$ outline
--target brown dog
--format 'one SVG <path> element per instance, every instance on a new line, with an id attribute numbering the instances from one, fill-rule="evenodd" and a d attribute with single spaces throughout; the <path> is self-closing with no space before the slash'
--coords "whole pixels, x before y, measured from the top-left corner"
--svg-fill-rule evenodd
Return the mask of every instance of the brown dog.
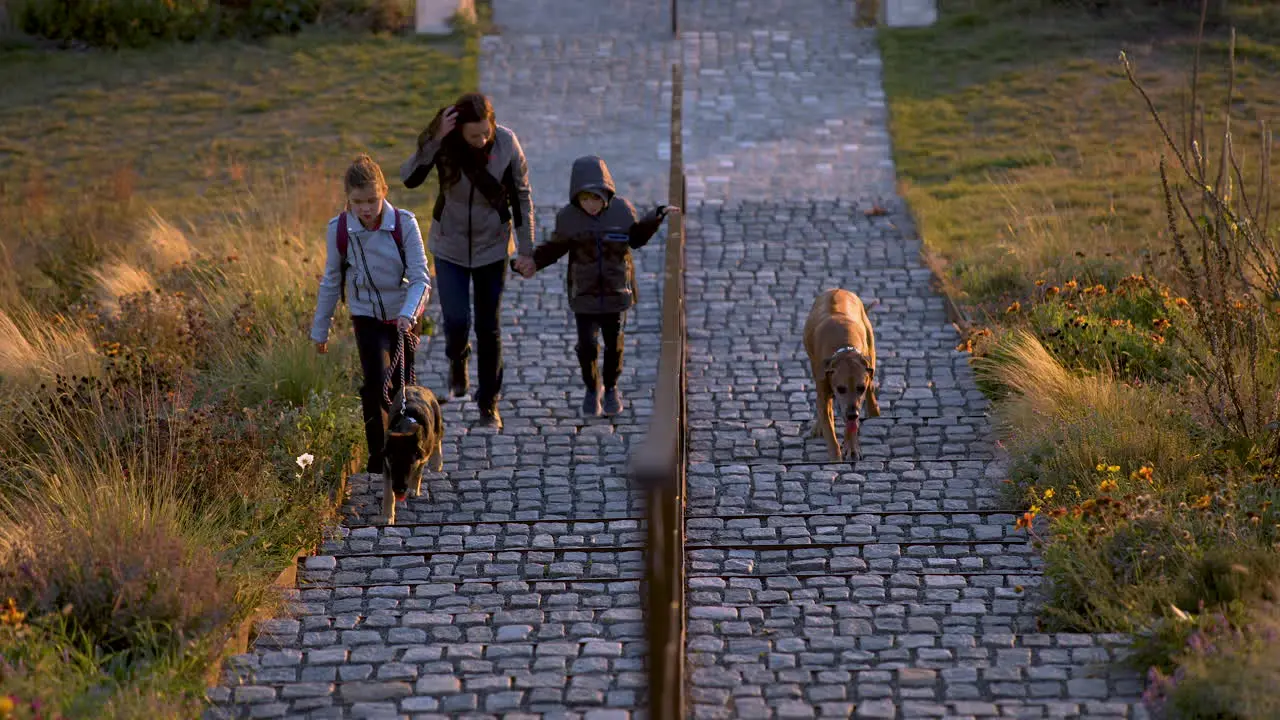
<path id="1" fill-rule="evenodd" d="M 830 289 L 821 293 L 814 301 L 804 327 L 803 336 L 804 347 L 810 361 L 817 394 L 815 419 L 810 433 L 812 437 L 823 436 L 826 440 L 831 460 L 859 459 L 861 455 L 858 439 L 862 405 L 865 399 L 868 417 L 879 417 L 880 411 L 873 383 L 876 363 L 874 335 L 864 304 L 856 294 L 842 289 Z M 832 403 L 844 418 L 843 445 L 836 438 Z"/>
<path id="2" fill-rule="evenodd" d="M 428 465 L 438 473 L 443 467 L 442 443 L 444 435 L 443 416 L 437 399 L 432 391 L 423 387 L 411 385 L 398 392 L 392 404 L 393 412 L 385 439 L 384 453 L 382 512 L 374 523 L 394 525 L 396 521 L 396 503 L 404 500 L 411 484 L 414 497 L 422 495 L 422 470 Z"/>

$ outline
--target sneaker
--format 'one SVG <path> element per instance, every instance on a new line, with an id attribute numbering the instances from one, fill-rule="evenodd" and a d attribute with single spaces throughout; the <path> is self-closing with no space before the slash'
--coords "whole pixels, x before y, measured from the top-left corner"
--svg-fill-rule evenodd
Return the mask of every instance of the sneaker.
<path id="1" fill-rule="evenodd" d="M 467 363 L 465 359 L 460 361 L 451 363 L 449 374 L 449 386 L 452 397 L 457 398 L 465 397 L 469 389 L 469 381 L 467 371 Z"/>
<path id="2" fill-rule="evenodd" d="M 590 417 L 595 417 L 601 415 L 601 393 L 599 387 L 598 389 L 585 391 L 582 404 L 582 411 L 585 416 Z"/>
<path id="3" fill-rule="evenodd" d="M 614 388 L 609 388 L 604 391 L 603 402 L 603 414 L 606 416 L 614 416 L 621 412 L 624 406 L 620 392 L 615 386 Z"/>
<path id="4" fill-rule="evenodd" d="M 477 425 L 482 428 L 493 428 L 499 430 L 504 426 L 499 412 L 496 406 L 487 408 L 483 407 L 480 410 L 480 416 Z"/>

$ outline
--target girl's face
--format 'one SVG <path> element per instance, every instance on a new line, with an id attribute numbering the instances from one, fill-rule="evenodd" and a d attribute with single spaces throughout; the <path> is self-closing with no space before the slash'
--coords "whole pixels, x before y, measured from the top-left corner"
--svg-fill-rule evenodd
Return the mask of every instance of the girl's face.
<path id="1" fill-rule="evenodd" d="M 352 188 L 348 195 L 348 201 L 351 210 L 366 227 L 371 227 L 381 219 L 385 194 L 375 186 Z"/>
<path id="2" fill-rule="evenodd" d="M 461 126 L 460 132 L 464 140 L 472 147 L 478 149 L 482 148 L 490 141 L 492 134 L 492 128 L 487 121 L 481 120 L 481 121 L 466 123 Z"/>

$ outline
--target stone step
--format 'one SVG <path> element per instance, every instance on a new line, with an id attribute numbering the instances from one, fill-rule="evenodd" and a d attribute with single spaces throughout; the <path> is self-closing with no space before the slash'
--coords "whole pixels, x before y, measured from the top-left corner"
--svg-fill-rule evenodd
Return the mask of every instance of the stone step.
<path id="1" fill-rule="evenodd" d="M 300 615 L 354 615 L 390 614 L 398 616 L 413 613 L 433 625 L 450 624 L 444 618 L 459 614 L 466 615 L 466 625 L 532 624 L 538 627 L 550 623 L 560 623 L 566 625 L 549 633 L 554 638 L 564 633 L 567 626 L 572 636 L 588 636 L 605 632 L 599 628 L 606 624 L 638 622 L 640 580 L 584 580 L 562 581 L 501 581 L 433 582 L 341 587 L 307 586 L 290 594 L 290 609 Z"/>
<path id="2" fill-rule="evenodd" d="M 784 684 L 785 690 L 769 689 L 765 685 L 743 683 L 731 673 L 717 673 L 708 667 L 700 677 L 704 684 L 690 689 L 691 717 L 700 719 L 762 718 L 851 718 L 883 720 L 939 718 L 950 720 L 976 720 L 980 718 L 1077 718 L 1081 720 L 1145 720 L 1149 717 L 1142 702 L 1113 701 L 1111 697 L 1134 697 L 1141 681 L 1122 679 L 1067 678 L 1062 680 L 1010 682 L 972 678 L 977 672 L 956 672 L 954 697 L 963 699 L 946 699 L 946 690 L 938 690 L 939 680 L 930 681 L 927 673 L 897 675 L 887 672 L 890 682 L 886 682 L 884 671 L 861 671 L 857 676 L 858 684 L 841 682 L 853 672 L 836 670 L 812 678 L 803 673 L 779 673 L 795 680 Z"/>
<path id="3" fill-rule="evenodd" d="M 599 456 L 592 453 L 599 448 L 577 449 L 559 443 L 542 445 L 544 467 L 526 467 L 522 464 L 530 455 L 509 444 L 502 456 L 510 465 L 520 461 L 523 466 L 460 470 L 448 461 L 448 450 L 444 473 L 424 472 L 424 496 L 407 498 L 397 509 L 397 524 L 523 520 L 559 520 L 576 517 L 625 518 L 643 516 L 643 493 L 632 486 L 631 480 L 616 468 L 626 467 L 627 455 L 610 446 L 605 457 L 615 460 L 615 465 L 596 465 Z M 352 524 L 367 524 L 381 512 L 382 480 L 362 473 L 349 480 L 350 495 L 346 510 Z"/>
<path id="4" fill-rule="evenodd" d="M 716 607 L 776 607 L 768 612 L 787 626 L 794 624 L 794 618 L 828 615 L 833 612 L 861 613 L 863 607 L 877 608 L 875 615 L 910 619 L 916 615 L 928 616 L 938 604 L 981 603 L 991 612 L 987 615 L 979 614 L 977 604 L 961 613 L 965 619 L 956 625 L 972 626 L 992 615 L 1008 615 L 1012 605 L 1040 595 L 1045 579 L 1040 574 L 981 573 L 913 572 L 791 576 L 775 576 L 766 578 L 702 576 L 689 579 L 687 598 L 690 606 L 705 605 Z M 795 612 L 780 610 L 788 601 L 796 606 Z M 767 617 L 764 621 L 767 627 L 773 621 Z M 906 630 L 915 629 L 908 623 Z"/>
<path id="5" fill-rule="evenodd" d="M 994 542 L 875 543 L 858 544 L 775 546 L 765 549 L 747 547 L 725 548 L 689 548 L 687 570 L 689 577 L 726 575 L 743 577 L 796 576 L 809 574 L 882 572 L 886 573 L 939 571 L 952 572 L 998 572 L 1015 574 L 1042 571 L 1043 565 L 1035 549 L 1023 540 Z"/>
<path id="6" fill-rule="evenodd" d="M 325 541 L 318 552 L 323 556 L 341 556 L 366 553 L 463 552 L 496 550 L 596 548 L 609 547 L 641 548 L 645 540 L 645 523 L 641 516 L 615 520 L 587 519 L 508 521 L 469 523 L 419 523 L 390 526 L 369 525 L 338 528 L 338 536 Z M 306 561 L 314 564 L 328 561 L 316 559 Z"/>
<path id="7" fill-rule="evenodd" d="M 723 463 L 691 462 L 687 476 L 689 515 L 738 515 L 742 514 L 883 511 L 982 511 L 1007 508 L 1009 503 L 1000 497 L 1000 482 L 1005 476 L 1002 464 L 974 459 L 951 461 L 865 459 L 855 463 L 831 464 L 823 459 L 810 464 L 767 461 L 748 463 L 733 461 Z"/>
<path id="8" fill-rule="evenodd" d="M 707 543 L 748 545 L 755 543 L 803 545 L 813 543 L 874 543 L 897 542 L 930 543 L 939 541 L 1028 543 L 1026 533 L 1013 527 L 1018 516 L 1011 512 L 907 514 L 870 512 L 759 515 L 751 517 L 707 516 L 692 511 L 686 515 L 686 541 L 692 547 Z"/>
<path id="9" fill-rule="evenodd" d="M 299 586 L 304 589 L 313 583 L 334 587 L 472 580 L 495 581 L 512 580 L 516 581 L 639 578 L 643 572 L 642 546 L 619 547 L 542 550 L 454 551 L 450 550 L 348 555 L 322 558 L 300 573 Z"/>
<path id="10" fill-rule="evenodd" d="M 581 709 L 617 707 L 632 708 L 645 702 L 644 642 L 584 639 L 499 644 L 474 642 L 425 643 L 406 632 L 404 641 L 383 640 L 322 648 L 283 648 L 229 658 L 224 686 L 209 692 L 214 711 L 205 718 L 240 717 L 325 717 L 396 718 L 415 713 L 503 713 L 513 711 L 564 713 L 566 703 Z M 349 705 L 349 715 L 340 712 L 339 705 Z"/>
<path id="11" fill-rule="evenodd" d="M 815 543 L 914 542 L 958 541 L 975 542 L 1029 542 L 1024 532 L 1013 527 L 1018 514 L 1011 511 L 961 512 L 888 512 L 856 511 L 840 512 L 711 516 L 691 513 L 686 516 L 686 540 L 691 547 L 719 544 L 787 543 L 801 545 Z M 394 526 L 372 525 L 349 525 L 335 530 L 322 544 L 315 558 L 305 559 L 304 564 L 318 566 L 332 562 L 325 557 L 366 554 L 409 554 L 422 551 L 465 552 L 495 550 L 544 549 L 591 547 L 639 547 L 644 543 L 647 523 L 642 516 L 615 519 L 503 520 L 472 522 L 429 522 L 401 523 Z"/>
<path id="12" fill-rule="evenodd" d="M 691 457 L 696 460 L 711 459 L 719 463 L 736 460 L 821 461 L 830 458 L 824 438 L 809 436 L 813 421 L 812 400 L 808 398 L 774 399 L 770 395 L 746 394 L 737 403 L 708 395 L 703 400 L 691 394 L 688 401 L 691 413 L 698 419 L 691 423 L 689 445 Z M 863 419 L 860 431 L 860 448 L 864 458 L 992 458 L 997 451 L 996 440 L 986 417 L 950 417 L 922 419 L 906 415 L 886 415 Z M 740 422 L 714 420 L 717 415 L 739 418 L 760 418 L 770 415 L 792 418 L 761 427 L 746 427 Z M 839 437 L 844 431 L 838 419 L 834 428 Z"/>

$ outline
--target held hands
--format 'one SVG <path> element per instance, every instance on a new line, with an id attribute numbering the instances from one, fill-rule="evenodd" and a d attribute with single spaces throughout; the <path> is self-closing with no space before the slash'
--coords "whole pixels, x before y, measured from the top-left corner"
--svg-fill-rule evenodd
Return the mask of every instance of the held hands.
<path id="1" fill-rule="evenodd" d="M 316 350 L 318 354 L 327 354 L 327 342 L 317 342 L 316 345 Z"/>
<path id="2" fill-rule="evenodd" d="M 527 279 L 532 278 L 536 271 L 536 264 L 532 258 L 527 256 L 521 256 L 512 261 L 512 268 L 524 278 Z"/>
<path id="3" fill-rule="evenodd" d="M 682 211 L 679 206 L 672 205 L 668 205 L 663 207 L 662 214 L 664 219 L 669 215 L 679 215 Z"/>

